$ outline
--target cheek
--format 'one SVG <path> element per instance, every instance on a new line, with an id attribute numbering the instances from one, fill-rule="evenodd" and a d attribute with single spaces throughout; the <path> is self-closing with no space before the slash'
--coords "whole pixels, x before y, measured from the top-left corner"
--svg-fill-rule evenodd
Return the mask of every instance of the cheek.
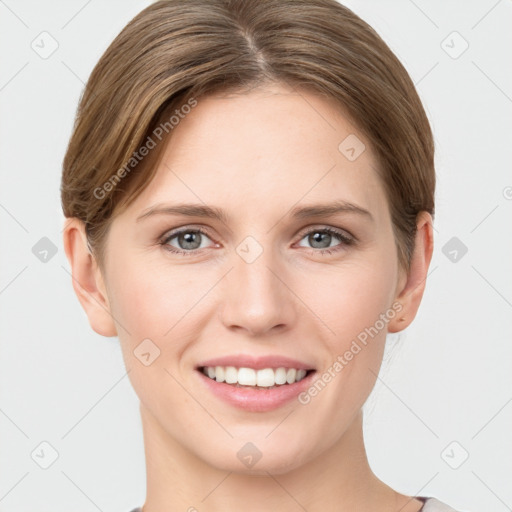
<path id="1" fill-rule="evenodd" d="M 118 330 L 124 361 L 134 388 L 143 402 L 154 402 L 154 407 L 158 408 L 158 400 L 154 390 L 168 390 L 169 396 L 161 402 L 169 404 L 176 398 L 176 406 L 182 407 L 189 399 L 181 391 L 179 385 L 171 376 L 175 375 L 180 381 L 180 375 L 188 370 L 191 363 L 188 350 L 201 335 L 209 318 L 210 300 L 205 294 L 215 283 L 218 278 L 210 272 L 194 272 L 190 266 L 180 265 L 171 266 L 165 262 L 148 265 L 141 260 L 125 258 L 120 265 L 113 269 L 109 283 L 112 313 L 118 325 Z"/>
<path id="2" fill-rule="evenodd" d="M 195 410 L 193 401 L 180 385 L 182 381 L 179 366 L 183 354 L 193 341 L 198 338 L 198 331 L 202 328 L 196 314 L 203 302 L 197 304 L 209 286 L 183 266 L 172 268 L 168 266 L 156 265 L 149 269 L 136 260 L 130 261 L 126 258 L 112 273 L 109 281 L 112 313 L 116 321 L 124 360 L 133 387 L 142 403 L 157 417 L 167 418 L 171 411 Z"/>
<path id="3" fill-rule="evenodd" d="M 140 262 L 135 261 L 131 262 L 126 261 L 122 264 L 125 269 L 117 267 L 111 280 L 112 311 L 114 316 L 129 332 L 132 344 L 144 338 L 149 338 L 157 340 L 166 340 L 180 330 L 182 319 L 185 320 L 187 314 L 191 313 L 194 307 L 209 286 L 203 280 L 198 278 L 186 266 L 177 266 L 173 268 L 167 265 L 156 265 L 149 269 Z M 127 338 L 126 332 L 120 329 L 120 337 Z"/>
<path id="4" fill-rule="evenodd" d="M 315 278 L 308 279 L 309 289 L 314 283 L 316 293 L 310 293 L 307 300 L 312 310 L 316 312 L 324 325 L 322 337 L 327 354 L 324 361 L 323 376 L 319 375 L 329 389 L 323 396 L 331 395 L 324 403 L 337 403 L 349 410 L 355 410 L 360 407 L 372 389 L 381 365 L 386 339 L 387 325 L 397 312 L 391 307 L 396 276 L 390 263 L 383 258 L 376 257 L 349 267 L 340 268 L 325 275 L 315 274 Z"/>
<path id="5" fill-rule="evenodd" d="M 393 298 L 394 287 L 396 276 L 392 267 L 374 259 L 368 261 L 315 273 L 305 280 L 301 278 L 297 283 L 298 296 L 303 297 L 303 301 L 318 318 L 320 323 L 324 326 L 322 338 L 329 344 L 331 351 L 337 354 L 346 349 L 350 341 L 376 324 L 379 330 L 383 330 L 382 322 L 378 322 L 380 316 L 390 308 Z"/>

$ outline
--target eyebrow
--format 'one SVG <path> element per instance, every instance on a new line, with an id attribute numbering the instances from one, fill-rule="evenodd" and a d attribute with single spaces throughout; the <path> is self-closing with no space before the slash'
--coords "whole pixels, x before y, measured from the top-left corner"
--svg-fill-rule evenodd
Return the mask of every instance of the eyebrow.
<path id="1" fill-rule="evenodd" d="M 135 221 L 138 222 L 149 217 L 156 215 L 180 215 L 184 216 L 209 218 L 221 221 L 222 223 L 227 224 L 229 219 L 225 211 L 219 208 L 200 204 L 189 203 L 191 204 L 162 205 L 158 204 L 153 206 L 144 211 Z M 294 208 L 289 212 L 288 216 L 297 219 L 303 219 L 319 217 L 331 216 L 342 213 L 347 213 L 356 214 L 367 217 L 370 221 L 374 219 L 369 211 L 355 204 L 345 201 L 334 201 L 336 202 L 321 204 L 314 204 L 306 206 L 299 206 Z"/>
<path id="2" fill-rule="evenodd" d="M 178 215 L 194 217 L 200 217 L 216 219 L 226 224 L 228 219 L 225 212 L 221 209 L 200 204 L 188 204 L 166 205 L 160 205 L 158 204 L 144 211 L 135 221 L 138 222 L 153 215 Z"/>
<path id="3" fill-rule="evenodd" d="M 291 210 L 290 215 L 295 218 L 302 219 L 315 217 L 330 216 L 342 213 L 353 213 L 367 217 L 369 220 L 373 220 L 372 214 L 367 210 L 359 206 L 349 202 L 343 201 L 335 201 L 335 202 L 324 204 L 316 204 L 308 206 L 298 207 Z"/>

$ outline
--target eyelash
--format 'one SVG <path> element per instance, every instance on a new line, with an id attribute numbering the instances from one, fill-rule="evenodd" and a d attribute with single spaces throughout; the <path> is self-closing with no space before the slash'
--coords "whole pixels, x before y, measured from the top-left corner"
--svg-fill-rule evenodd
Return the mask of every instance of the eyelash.
<path id="1" fill-rule="evenodd" d="M 330 227 L 326 227 L 322 228 L 314 228 L 301 234 L 299 241 L 312 233 L 327 233 L 338 238 L 341 243 L 331 248 L 320 249 L 310 248 L 310 251 L 315 254 L 325 255 L 329 255 L 338 251 L 344 246 L 350 246 L 355 244 L 356 240 L 355 238 L 346 235 L 342 232 Z M 180 254 L 184 256 L 196 256 L 202 249 L 196 249 L 187 251 L 173 247 L 168 245 L 169 241 L 181 234 L 189 232 L 200 233 L 210 238 L 211 238 L 205 229 L 199 227 L 197 228 L 188 228 L 182 229 L 172 232 L 168 235 L 163 237 L 159 242 L 160 245 L 173 254 Z"/>

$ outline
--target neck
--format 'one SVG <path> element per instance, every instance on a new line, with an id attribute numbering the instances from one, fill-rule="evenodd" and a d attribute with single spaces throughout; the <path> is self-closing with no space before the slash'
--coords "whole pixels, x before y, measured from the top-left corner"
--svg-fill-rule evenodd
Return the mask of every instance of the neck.
<path id="1" fill-rule="evenodd" d="M 346 512 L 357 510 L 362 512 L 398 510 L 399 495 L 376 477 L 369 466 L 363 440 L 362 413 L 358 413 L 351 424 L 333 447 L 287 473 L 273 475 L 267 471 L 259 475 L 231 472 L 213 467 L 172 438 L 161 427 L 147 409 L 141 406 L 141 413 L 146 453 L 147 495 L 144 512 L 175 511 L 179 510 L 188 511 L 230 512 L 234 511 L 257 512 L 264 510 L 278 510 L 282 512 L 294 512 L 301 509 Z"/>

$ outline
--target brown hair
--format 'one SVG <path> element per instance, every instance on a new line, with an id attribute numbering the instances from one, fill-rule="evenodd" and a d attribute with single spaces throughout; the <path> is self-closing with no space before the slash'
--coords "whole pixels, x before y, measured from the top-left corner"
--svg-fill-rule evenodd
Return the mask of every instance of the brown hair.
<path id="1" fill-rule="evenodd" d="M 200 96 L 223 91 L 241 92 L 268 83 L 281 83 L 305 89 L 335 100 L 369 141 L 378 158 L 378 170 L 388 199 L 400 264 L 408 270 L 414 245 L 417 214 L 424 209 L 433 216 L 435 181 L 433 135 L 422 104 L 408 73 L 394 54 L 374 30 L 350 10 L 333 0 L 163 0 L 154 3 L 139 13 L 120 33 L 105 52 L 92 72 L 80 101 L 73 131 L 63 163 L 61 198 L 65 217 L 78 217 L 84 222 L 89 243 L 101 266 L 105 239 L 111 220 L 140 194 L 154 176 L 164 143 L 147 150 L 163 125 L 167 136 L 172 135 L 172 112 L 176 119 L 192 108 Z"/>

